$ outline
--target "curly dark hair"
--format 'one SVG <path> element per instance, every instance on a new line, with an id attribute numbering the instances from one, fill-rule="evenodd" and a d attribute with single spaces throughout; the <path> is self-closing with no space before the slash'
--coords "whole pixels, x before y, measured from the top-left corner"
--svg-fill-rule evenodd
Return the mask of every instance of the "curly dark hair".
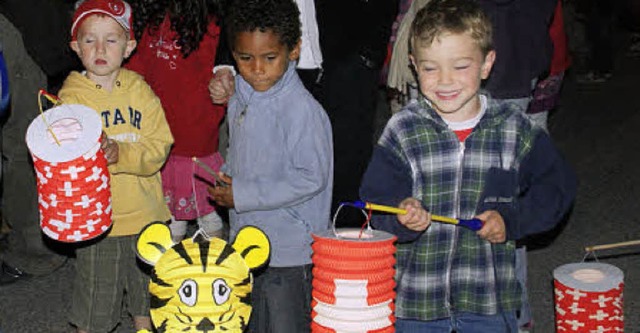
<path id="1" fill-rule="evenodd" d="M 220 16 L 221 0 L 129 0 L 133 13 L 135 38 L 139 41 L 144 31 L 147 27 L 152 32 L 158 29 L 167 14 L 169 15 L 172 30 L 176 32 L 178 36 L 178 44 L 181 48 L 182 55 L 186 58 L 189 54 L 198 49 L 199 45 L 207 31 L 210 20 L 216 19 Z"/>
<path id="2" fill-rule="evenodd" d="M 225 11 L 225 18 L 224 20 L 227 34 L 232 50 L 237 35 L 242 32 L 252 32 L 256 30 L 263 32 L 270 30 L 279 37 L 281 42 L 291 50 L 296 46 L 300 39 L 301 33 L 300 13 L 296 4 L 293 0 L 230 0 L 228 7 Z"/>

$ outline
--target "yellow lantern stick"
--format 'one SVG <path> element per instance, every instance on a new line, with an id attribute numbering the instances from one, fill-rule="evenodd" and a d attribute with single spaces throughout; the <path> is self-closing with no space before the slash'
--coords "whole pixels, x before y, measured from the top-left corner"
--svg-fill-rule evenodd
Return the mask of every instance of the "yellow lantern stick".
<path id="1" fill-rule="evenodd" d="M 49 100 L 54 106 L 59 105 L 59 99 L 55 98 L 54 97 L 54 96 L 46 92 L 42 89 L 41 88 L 38 92 L 38 103 L 40 114 L 42 115 L 42 119 L 53 138 L 55 142 L 58 146 L 61 146 L 61 144 L 48 122 L 47 122 L 42 105 L 41 96 L 43 96 Z"/>
<path id="2" fill-rule="evenodd" d="M 457 225 L 463 226 L 475 231 L 479 230 L 483 227 L 483 222 L 477 218 L 469 219 L 459 219 L 448 217 L 436 215 L 431 214 L 432 221 Z M 347 205 L 362 209 L 368 209 L 383 212 L 395 214 L 407 214 L 407 210 L 395 207 L 376 204 L 360 201 L 356 201 L 352 203 L 344 203 Z"/>

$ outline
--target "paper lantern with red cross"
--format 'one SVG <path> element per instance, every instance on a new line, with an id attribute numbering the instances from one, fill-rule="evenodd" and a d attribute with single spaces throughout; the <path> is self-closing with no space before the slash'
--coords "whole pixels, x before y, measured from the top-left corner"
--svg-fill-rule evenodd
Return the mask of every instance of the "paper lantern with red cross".
<path id="1" fill-rule="evenodd" d="M 562 265 L 554 270 L 555 315 L 557 332 L 577 332 L 612 333 L 624 331 L 623 300 L 623 272 L 615 266 L 603 263 L 588 263 L 584 262 Z"/>
<path id="2" fill-rule="evenodd" d="M 313 301 L 312 306 L 312 333 L 360 332 L 365 333 L 381 333 L 394 332 L 395 268 L 395 243 L 396 237 L 386 232 L 368 229 L 363 230 L 344 228 L 312 235 L 314 240 L 312 260 L 314 264 L 312 288 Z"/>
<path id="3" fill-rule="evenodd" d="M 41 228 L 44 234 L 53 239 L 64 242 L 79 242 L 95 238 L 108 231 L 112 224 L 111 209 L 110 175 L 107 166 L 107 161 L 100 147 L 102 129 L 100 116 L 92 109 L 82 105 L 60 105 L 45 112 L 32 121 L 27 131 L 26 140 L 33 160 L 37 185 Z"/>

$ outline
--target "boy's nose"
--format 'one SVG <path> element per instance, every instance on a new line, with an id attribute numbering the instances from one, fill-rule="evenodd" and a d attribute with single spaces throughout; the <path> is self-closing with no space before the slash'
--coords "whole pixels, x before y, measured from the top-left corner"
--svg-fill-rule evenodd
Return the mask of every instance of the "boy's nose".
<path id="1" fill-rule="evenodd" d="M 452 78 L 453 76 L 451 71 L 449 70 L 442 70 L 440 75 L 439 82 L 441 84 L 447 84 L 452 83 Z"/>
<path id="2" fill-rule="evenodd" d="M 264 65 L 263 61 L 259 60 L 256 60 L 253 67 L 253 70 L 255 74 L 263 74 L 264 72 Z"/>
<path id="3" fill-rule="evenodd" d="M 106 47 L 105 43 L 101 42 L 96 42 L 96 50 L 100 53 L 105 53 L 106 49 Z"/>

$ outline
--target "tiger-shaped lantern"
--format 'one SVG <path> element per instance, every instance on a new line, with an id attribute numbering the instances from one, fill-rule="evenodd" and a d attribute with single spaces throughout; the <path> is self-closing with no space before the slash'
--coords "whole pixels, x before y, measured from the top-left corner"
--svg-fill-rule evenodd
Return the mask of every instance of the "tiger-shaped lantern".
<path id="1" fill-rule="evenodd" d="M 151 319 L 158 333 L 173 332 L 226 332 L 243 332 L 247 325 L 251 314 L 250 297 L 253 283 L 252 270 L 260 267 L 266 263 L 270 254 L 270 244 L 268 238 L 260 229 L 249 226 L 242 228 L 231 245 L 219 238 L 208 239 L 198 236 L 186 239 L 178 243 L 173 243 L 169 227 L 165 223 L 156 222 L 145 227 L 138 236 L 136 248 L 138 256 L 153 267 L 149 289 L 151 296 Z"/>

